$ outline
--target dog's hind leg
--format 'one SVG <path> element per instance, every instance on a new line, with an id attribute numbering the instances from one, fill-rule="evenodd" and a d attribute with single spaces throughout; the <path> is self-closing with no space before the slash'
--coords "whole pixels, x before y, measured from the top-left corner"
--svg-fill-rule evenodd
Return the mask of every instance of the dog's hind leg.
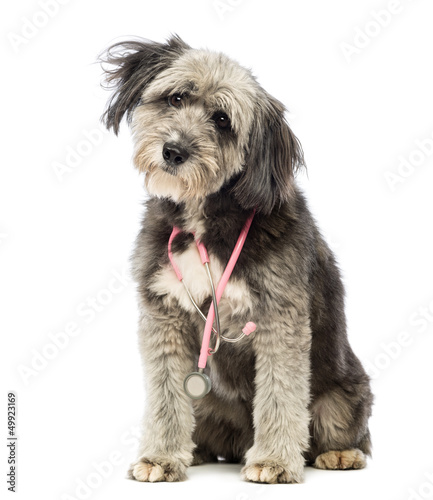
<path id="1" fill-rule="evenodd" d="M 311 363 L 310 446 L 305 456 L 308 463 L 318 468 L 335 469 L 363 468 L 366 464 L 365 455 L 370 455 L 371 449 L 368 421 L 373 400 L 369 379 L 362 365 L 351 349 L 347 336 L 344 308 L 344 290 L 335 261 L 330 251 L 319 237 L 317 245 L 318 255 L 317 268 L 313 278 L 315 292 L 311 305 L 311 322 L 312 330 Z"/>
<path id="2" fill-rule="evenodd" d="M 350 392 L 346 391 L 339 387 L 322 394 L 311 404 L 311 423 L 310 427 L 311 439 L 310 449 L 306 456 L 308 462 L 316 468 L 333 470 L 356 469 L 364 468 L 366 464 L 366 456 L 371 454 L 370 436 L 367 425 L 369 414 L 371 396 L 367 386 L 362 388 L 355 385 Z"/>

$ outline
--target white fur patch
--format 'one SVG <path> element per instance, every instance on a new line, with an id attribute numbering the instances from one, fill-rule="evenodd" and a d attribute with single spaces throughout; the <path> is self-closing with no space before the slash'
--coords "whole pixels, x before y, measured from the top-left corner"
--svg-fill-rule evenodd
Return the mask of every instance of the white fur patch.
<path id="1" fill-rule="evenodd" d="M 181 200 L 185 190 L 182 180 L 175 176 L 169 174 L 160 169 L 156 169 L 150 173 L 146 173 L 145 183 L 148 193 L 158 197 L 171 199 L 176 202 Z"/>
<path id="2" fill-rule="evenodd" d="M 188 249 L 181 253 L 174 253 L 174 259 L 182 274 L 183 278 L 195 301 L 199 304 L 211 296 L 211 288 L 205 268 L 201 262 L 197 246 L 193 241 Z M 177 300 L 182 308 L 191 312 L 196 311 L 182 283 L 178 279 L 170 263 L 159 271 L 150 288 L 157 295 L 168 295 Z M 230 278 L 219 304 L 220 315 L 244 313 L 247 309 L 252 310 L 252 303 L 250 294 L 244 282 Z M 210 270 L 216 289 L 222 275 L 223 268 L 215 256 L 210 255 Z M 208 311 L 202 311 L 206 315 Z"/>

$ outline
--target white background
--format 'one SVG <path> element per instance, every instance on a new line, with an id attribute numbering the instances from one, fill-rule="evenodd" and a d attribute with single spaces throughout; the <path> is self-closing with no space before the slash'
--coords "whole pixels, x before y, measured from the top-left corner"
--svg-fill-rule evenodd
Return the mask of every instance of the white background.
<path id="1" fill-rule="evenodd" d="M 81 0 L 50 4 L 50 18 L 45 14 L 40 0 L 1 3 L 2 160 L 0 186 L 0 276 L 2 389 L 0 393 L 1 495 L 9 494 L 6 483 L 7 459 L 7 390 L 18 393 L 18 499 L 47 499 L 191 498 L 202 493 L 209 499 L 260 500 L 270 498 L 349 498 L 414 499 L 433 497 L 432 422 L 433 272 L 432 258 L 433 58 L 432 2 L 428 0 L 374 1 L 325 0 L 296 1 L 222 0 L 218 11 L 213 0 L 88 2 Z M 321 229 L 337 255 L 347 289 L 347 310 L 350 341 L 372 376 L 376 401 L 371 426 L 375 453 L 366 470 L 341 472 L 306 469 L 305 484 L 264 486 L 241 482 L 238 465 L 207 465 L 189 470 L 189 480 L 180 484 L 143 484 L 123 479 L 134 454 L 144 399 L 140 361 L 136 347 L 137 310 L 134 285 L 124 275 L 139 223 L 144 195 L 141 177 L 133 170 L 131 138 L 125 125 L 118 138 L 95 130 L 102 130 L 99 120 L 108 96 L 99 86 L 101 71 L 95 61 L 100 51 L 119 39 L 134 35 L 161 41 L 176 32 L 192 46 L 223 51 L 254 71 L 262 85 L 289 108 L 288 121 L 303 144 L 309 172 L 298 177 Z M 89 313 L 92 298 L 98 299 L 98 312 Z M 394 190 L 385 175 L 396 174 Z M 59 176 L 60 163 L 70 169 Z M 55 336 L 64 345 L 52 348 Z M 402 158 L 413 163 L 402 170 Z M 349 44 L 357 51 L 348 56 Z"/>

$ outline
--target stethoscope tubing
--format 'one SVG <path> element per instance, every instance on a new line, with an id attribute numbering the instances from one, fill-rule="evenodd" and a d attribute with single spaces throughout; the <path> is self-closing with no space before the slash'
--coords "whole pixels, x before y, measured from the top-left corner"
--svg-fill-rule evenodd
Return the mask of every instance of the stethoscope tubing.
<path id="1" fill-rule="evenodd" d="M 208 279 L 211 286 L 212 296 L 212 302 L 207 317 L 203 313 L 198 305 L 193 298 L 173 257 L 171 248 L 173 240 L 178 234 L 182 232 L 178 227 L 174 226 L 168 242 L 168 256 L 177 277 L 182 282 L 193 305 L 202 318 L 206 322 L 204 330 L 198 365 L 199 372 L 202 372 L 206 366 L 208 356 L 214 354 L 218 349 L 220 345 L 221 337 L 226 341 L 233 343 L 239 341 L 243 336 L 248 335 L 256 329 L 254 323 L 247 323 L 242 331 L 242 335 L 234 339 L 229 339 L 221 336 L 220 322 L 218 307 L 219 302 L 241 252 L 253 220 L 256 211 L 253 211 L 245 222 L 237 241 L 228 263 L 217 286 L 216 291 L 209 267 L 209 259 L 207 251 L 204 245 L 200 240 L 196 240 L 196 244 L 199 252 L 202 263 L 205 267 Z M 216 341 L 213 349 L 209 349 L 210 337 L 213 331 L 216 336 Z M 212 327 L 215 320 L 216 328 Z"/>
<path id="2" fill-rule="evenodd" d="M 218 305 L 230 277 L 241 252 L 250 228 L 253 219 L 256 211 L 253 211 L 245 223 L 242 229 L 228 263 L 218 284 L 216 292 L 216 304 Z M 199 369 L 204 369 L 206 366 L 208 356 L 210 355 L 209 348 L 210 337 L 215 316 L 215 310 L 212 303 L 210 307 L 205 326 L 198 365 Z"/>

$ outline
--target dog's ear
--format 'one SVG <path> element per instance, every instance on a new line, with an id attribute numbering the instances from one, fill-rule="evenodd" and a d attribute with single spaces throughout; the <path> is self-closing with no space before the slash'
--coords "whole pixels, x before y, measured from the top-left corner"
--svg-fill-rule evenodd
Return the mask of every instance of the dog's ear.
<path id="1" fill-rule="evenodd" d="M 248 148 L 244 168 L 240 177 L 234 188 L 234 194 L 241 206 L 245 209 L 255 209 L 259 212 L 269 214 L 274 207 L 289 199 L 293 191 L 293 178 L 297 170 L 304 165 L 304 161 L 302 148 L 298 140 L 289 127 L 284 117 L 284 107 L 278 100 L 267 94 L 264 100 L 265 105 L 259 109 L 250 133 Z"/>
<path id="2" fill-rule="evenodd" d="M 142 91 L 156 76 L 160 72 L 165 69 L 186 50 L 191 48 L 175 34 L 165 43 L 152 42 L 142 39 L 117 43 L 108 48 L 99 58 L 106 75 L 106 88 L 114 90 L 102 118 L 103 123 L 117 135 L 121 121 L 126 112 L 128 121 L 131 120 L 133 110 L 138 104 Z"/>

